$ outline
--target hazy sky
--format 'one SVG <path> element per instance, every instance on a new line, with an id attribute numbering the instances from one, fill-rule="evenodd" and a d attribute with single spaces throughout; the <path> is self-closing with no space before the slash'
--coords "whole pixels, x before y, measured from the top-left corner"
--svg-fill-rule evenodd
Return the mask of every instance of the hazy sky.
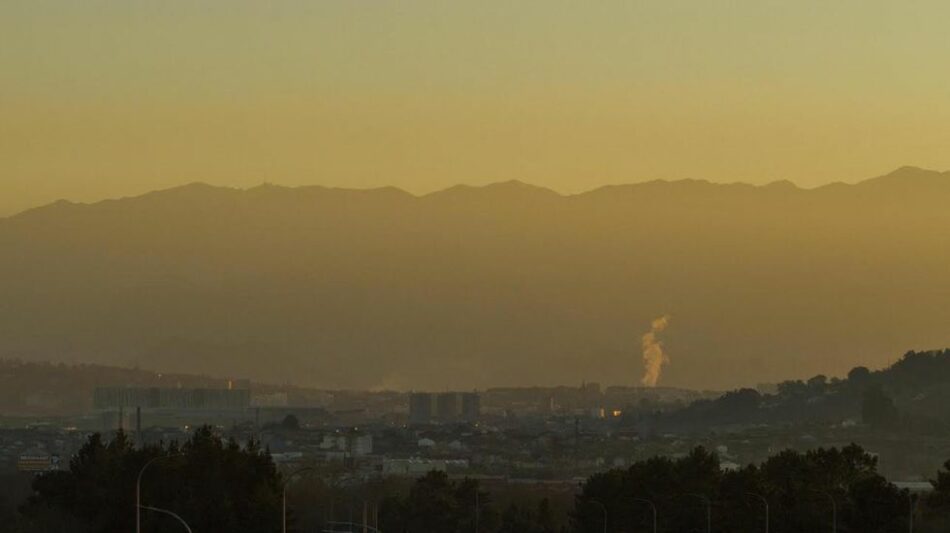
<path id="1" fill-rule="evenodd" d="M 789 179 L 805 186 L 871 177 L 905 164 L 950 169 L 950 1 L 806 0 L 507 2 L 176 0 L 5 0 L 0 3 L 0 215 L 63 197 L 86 201 L 196 181 L 243 186 L 264 182 L 365 187 L 392 184 L 420 193 L 460 182 L 481 183 L 516 178 L 568 192 L 610 183 L 686 177 L 755 182 Z"/>

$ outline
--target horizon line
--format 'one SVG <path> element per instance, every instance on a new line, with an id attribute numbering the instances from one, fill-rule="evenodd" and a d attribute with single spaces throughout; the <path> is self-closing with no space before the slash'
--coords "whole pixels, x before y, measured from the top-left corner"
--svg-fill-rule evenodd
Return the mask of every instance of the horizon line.
<path id="1" fill-rule="evenodd" d="M 307 185 L 286 185 L 265 181 L 255 185 L 245 187 L 213 184 L 203 181 L 192 181 L 164 188 L 150 190 L 136 194 L 110 197 L 92 201 L 76 201 L 63 198 L 17 211 L 7 215 L 0 215 L 0 221 L 12 219 L 36 210 L 63 204 L 78 206 L 93 206 L 104 203 L 142 198 L 150 195 L 191 188 L 202 187 L 217 190 L 245 193 L 270 188 L 291 191 L 313 189 L 347 192 L 367 192 L 394 191 L 416 199 L 422 199 L 458 190 L 482 190 L 500 186 L 519 186 L 552 194 L 562 198 L 578 197 L 607 189 L 663 184 L 693 183 L 721 187 L 746 187 L 756 189 L 763 189 L 782 185 L 798 191 L 816 191 L 832 187 L 856 186 L 882 178 L 886 178 L 905 172 L 919 172 L 942 175 L 950 175 L 950 170 L 941 171 L 912 165 L 903 165 L 887 173 L 850 182 L 844 181 L 834 181 L 811 187 L 802 186 L 789 179 L 781 179 L 763 183 L 752 183 L 745 181 L 718 182 L 703 178 L 649 178 L 644 180 L 604 184 L 577 192 L 567 193 L 548 187 L 534 184 L 516 178 L 489 182 L 481 184 L 459 183 L 424 193 L 415 193 L 399 186 L 389 185 L 362 188 L 313 184 Z"/>

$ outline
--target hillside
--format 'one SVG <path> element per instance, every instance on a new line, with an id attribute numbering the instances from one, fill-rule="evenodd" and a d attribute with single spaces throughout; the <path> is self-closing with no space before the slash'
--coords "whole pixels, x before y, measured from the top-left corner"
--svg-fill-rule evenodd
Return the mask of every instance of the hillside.
<path id="1" fill-rule="evenodd" d="M 855 365 L 885 366 L 892 354 L 950 344 L 950 174 L 907 168 L 854 185 L 837 184 L 806 191 L 786 182 L 762 186 L 685 181 L 613 186 L 569 196 L 518 182 L 452 189 L 417 197 L 396 189 L 358 190 L 265 186 L 244 190 L 195 185 L 88 205 L 60 202 L 0 220 L 0 357 L 139 366 L 167 371 L 248 376 L 256 380 L 326 387 L 457 388 L 598 381 L 607 384 L 636 384 L 642 372 L 639 340 L 657 315 L 673 315 L 662 337 L 672 361 L 659 383 L 692 388 L 726 388 L 806 374 L 842 375 Z"/>
<path id="2" fill-rule="evenodd" d="M 788 426 L 799 424 L 823 424 L 832 426 L 862 423 L 873 428 L 901 434 L 928 434 L 945 435 L 950 425 L 950 349 L 921 352 L 908 352 L 894 364 L 876 371 L 860 366 L 854 368 L 842 379 L 817 375 L 807 380 L 783 381 L 775 394 L 763 394 L 748 388 L 732 391 L 713 399 L 701 399 L 682 409 L 665 413 L 647 414 L 653 418 L 652 423 L 665 430 L 696 430 L 757 425 Z"/>
<path id="3" fill-rule="evenodd" d="M 148 387 L 221 388 L 226 386 L 227 379 L 185 374 L 165 374 L 138 369 L 121 368 L 89 364 L 72 365 L 0 359 L 0 415 L 17 417 L 78 415 L 90 412 L 93 406 L 93 392 L 98 387 L 122 387 L 131 386 Z"/>

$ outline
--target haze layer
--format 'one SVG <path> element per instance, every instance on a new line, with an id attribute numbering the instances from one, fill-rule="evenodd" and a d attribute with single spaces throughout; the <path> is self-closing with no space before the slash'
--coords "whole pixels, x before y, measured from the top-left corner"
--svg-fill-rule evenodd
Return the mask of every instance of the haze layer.
<path id="1" fill-rule="evenodd" d="M 642 377 L 641 337 L 655 317 L 668 313 L 675 317 L 663 334 L 670 359 L 659 385 L 729 387 L 820 373 L 841 375 L 854 365 L 882 366 L 908 349 L 950 346 L 950 175 L 907 168 L 863 183 L 802 190 L 784 181 L 761 187 L 686 181 L 607 187 L 569 197 L 515 181 L 478 188 L 460 186 L 420 197 L 396 189 L 356 190 L 263 186 L 247 190 L 195 185 L 86 206 L 61 202 L 0 221 L 0 356 L 110 363 L 336 387 L 462 388 L 589 381 L 635 385 Z"/>

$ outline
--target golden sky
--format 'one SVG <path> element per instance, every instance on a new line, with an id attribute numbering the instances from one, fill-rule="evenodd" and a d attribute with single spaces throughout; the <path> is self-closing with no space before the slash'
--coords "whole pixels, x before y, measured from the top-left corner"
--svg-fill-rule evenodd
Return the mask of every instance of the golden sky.
<path id="1" fill-rule="evenodd" d="M 0 3 L 0 216 L 60 198 L 82 201 L 132 194 L 194 181 L 245 187 L 263 182 L 361 187 L 393 185 L 421 193 L 455 184 L 520 179 L 567 193 L 611 183 L 685 177 L 760 183 L 787 178 L 803 186 L 867 178 L 903 165 L 950 169 L 950 2 L 860 0 L 531 1 L 503 2 L 185 0 L 5 0 Z"/>

